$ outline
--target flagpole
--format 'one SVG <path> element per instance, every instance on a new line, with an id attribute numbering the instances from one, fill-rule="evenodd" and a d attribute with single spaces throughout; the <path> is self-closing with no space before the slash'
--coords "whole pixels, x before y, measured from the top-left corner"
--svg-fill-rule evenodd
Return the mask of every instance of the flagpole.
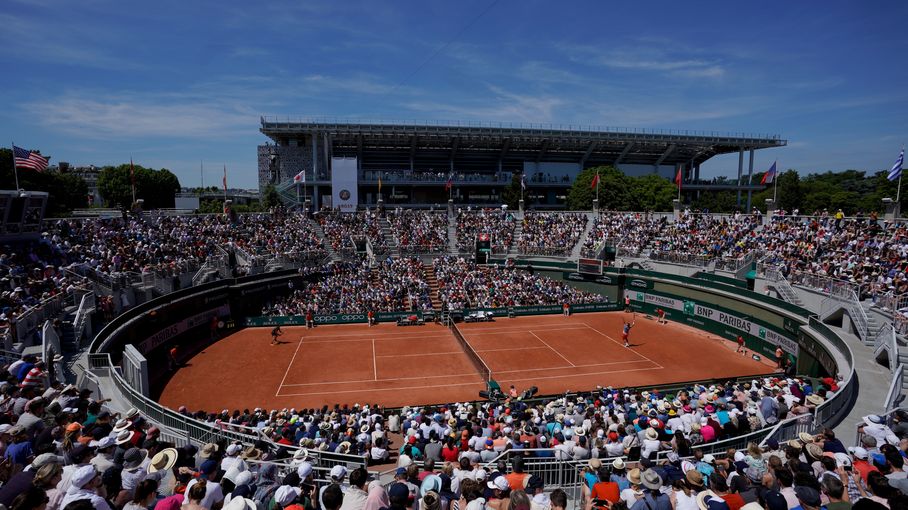
<path id="1" fill-rule="evenodd" d="M 11 142 L 12 148 L 13 164 L 14 168 L 15 184 L 17 193 L 18 192 L 20 188 L 19 187 L 18 176 L 17 167 L 15 161 L 15 147 L 14 142 Z"/>
<path id="2" fill-rule="evenodd" d="M 899 170 L 899 178 L 897 186 L 897 191 L 896 204 L 900 203 L 900 195 L 902 176 L 901 167 Z M 903 155 L 904 153 L 904 145 L 903 145 L 901 150 L 902 150 L 901 154 Z"/>
<path id="3" fill-rule="evenodd" d="M 136 201 L 135 190 L 135 184 L 134 165 L 132 157 L 130 159 L 131 187 L 132 185 L 132 202 L 134 205 Z"/>
<path id="4" fill-rule="evenodd" d="M 599 173 L 597 170 L 596 191 L 596 201 L 598 205 L 599 203 L 599 190 L 600 182 Z"/>
<path id="5" fill-rule="evenodd" d="M 778 179 L 779 175 L 778 174 L 778 170 L 777 166 L 776 167 L 775 173 L 773 176 L 774 189 L 774 193 L 773 204 L 776 208 L 778 211 L 777 196 L 777 191 Z M 777 162 L 775 160 L 774 165 L 777 165 Z"/>
<path id="6" fill-rule="evenodd" d="M 897 187 L 897 191 L 896 204 L 900 203 L 900 193 L 902 177 L 901 173 L 900 173 L 898 182 Z"/>

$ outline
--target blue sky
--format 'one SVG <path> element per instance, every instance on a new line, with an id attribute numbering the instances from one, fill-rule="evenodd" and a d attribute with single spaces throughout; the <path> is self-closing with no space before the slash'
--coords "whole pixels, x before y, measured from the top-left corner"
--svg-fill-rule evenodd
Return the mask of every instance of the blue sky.
<path id="1" fill-rule="evenodd" d="M 255 147 L 267 139 L 258 132 L 260 115 L 400 120 L 469 120 L 573 124 L 779 134 L 790 141 L 786 148 L 757 152 L 755 168 L 763 170 L 778 158 L 781 167 L 810 172 L 851 168 L 877 170 L 889 167 L 908 138 L 908 75 L 906 71 L 908 2 L 764 2 L 756 4 L 733 2 L 571 2 L 463 0 L 459 2 L 274 1 L 270 2 L 209 1 L 4 0 L 0 5 L 0 55 L 6 72 L 0 83 L 0 138 L 75 164 L 115 164 L 133 159 L 142 165 L 172 169 L 184 185 L 198 185 L 200 160 L 206 161 L 206 183 L 218 183 L 222 164 L 228 165 L 231 186 L 256 186 Z M 706 177 L 736 172 L 737 156 L 713 159 L 702 168 Z"/>

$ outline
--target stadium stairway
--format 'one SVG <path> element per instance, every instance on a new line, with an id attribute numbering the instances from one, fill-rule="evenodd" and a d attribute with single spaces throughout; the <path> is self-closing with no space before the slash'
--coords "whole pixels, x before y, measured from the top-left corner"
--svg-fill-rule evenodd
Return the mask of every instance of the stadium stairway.
<path id="1" fill-rule="evenodd" d="M 523 220 L 521 219 L 516 222 L 513 236 L 511 245 L 508 250 L 507 257 L 510 258 L 517 257 L 519 254 L 519 249 L 518 247 L 522 238 L 523 224 Z"/>
<path id="2" fill-rule="evenodd" d="M 401 254 L 399 244 L 393 233 L 390 222 L 386 217 L 383 216 L 379 218 L 379 222 L 384 240 L 389 249 L 389 255 L 394 258 L 400 258 Z"/>
<path id="3" fill-rule="evenodd" d="M 424 278 L 429 287 L 430 293 L 430 298 L 433 310 L 440 312 L 442 308 L 439 296 L 439 286 L 433 265 L 429 264 L 423 263 L 423 268 Z"/>
<path id="4" fill-rule="evenodd" d="M 342 261 L 343 259 L 334 249 L 332 245 L 326 236 L 318 221 L 312 219 L 308 219 L 313 229 L 316 233 L 327 252 L 331 261 L 336 262 Z"/>
<path id="5" fill-rule="evenodd" d="M 447 233 L 448 237 L 447 246 L 447 255 L 457 256 L 459 252 L 458 247 L 458 242 L 456 226 L 456 219 L 450 215 L 448 217 Z"/>
<path id="6" fill-rule="evenodd" d="M 587 222 L 584 231 L 579 238 L 572 250 L 570 257 L 571 260 L 576 260 L 580 258 L 582 248 L 595 223 L 596 217 L 591 211 L 584 214 L 587 216 Z"/>

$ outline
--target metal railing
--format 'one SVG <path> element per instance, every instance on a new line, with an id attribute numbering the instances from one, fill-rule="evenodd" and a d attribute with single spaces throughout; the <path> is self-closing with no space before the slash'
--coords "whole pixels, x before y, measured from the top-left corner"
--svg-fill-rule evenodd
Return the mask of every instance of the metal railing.
<path id="1" fill-rule="evenodd" d="M 855 375 L 855 367 L 854 354 L 846 342 L 836 334 L 815 315 L 808 318 L 808 326 L 818 332 L 843 356 L 848 367 L 847 373 L 841 373 L 842 366 L 838 375 L 842 378 L 838 392 L 817 407 L 815 411 L 815 421 L 819 424 L 837 423 L 833 420 L 839 417 L 840 413 L 847 412 L 857 397 L 859 386 L 859 382 Z"/>
<path id="2" fill-rule="evenodd" d="M 82 295 L 79 305 L 73 320 L 73 340 L 77 346 L 81 346 L 84 336 L 87 322 L 95 309 L 95 295 L 91 291 Z"/>
<path id="3" fill-rule="evenodd" d="M 655 261 L 683 265 L 694 266 L 704 268 L 709 266 L 711 257 L 703 255 L 699 255 L 682 253 L 678 253 L 670 251 L 655 251 L 649 254 L 649 259 Z"/>
<path id="4" fill-rule="evenodd" d="M 908 293 L 897 294 L 890 292 L 875 296 L 874 304 L 885 311 L 889 311 L 895 314 L 908 306 Z"/>
<path id="5" fill-rule="evenodd" d="M 189 440 L 198 444 L 203 444 L 222 440 L 237 441 L 247 444 L 253 444 L 258 441 L 263 441 L 277 448 L 276 444 L 259 429 L 235 424 L 215 423 L 207 423 L 179 413 L 163 406 L 149 399 L 136 390 L 124 379 L 108 353 L 88 354 L 88 369 L 98 379 L 107 378 L 125 400 L 151 422 L 159 424 L 184 436 Z M 358 467 L 367 465 L 363 456 L 309 450 L 309 456 L 318 466 L 329 467 L 338 464 Z M 280 445 L 292 453 L 300 447 L 292 445 L 288 446 Z"/>
<path id="6" fill-rule="evenodd" d="M 568 257 L 574 249 L 571 247 L 544 247 L 522 246 L 521 247 L 518 242 L 518 254 L 528 256 L 562 257 Z"/>
<path id="7" fill-rule="evenodd" d="M 260 120 L 264 129 L 269 129 L 269 124 L 310 124 L 356 126 L 378 126 L 431 127 L 450 128 L 455 127 L 505 129 L 544 130 L 566 132 L 627 134 L 705 137 L 741 140 L 742 139 L 783 141 L 779 134 L 755 134 L 740 132 L 730 132 L 629 127 L 611 127 L 594 125 L 539 123 L 450 120 L 414 120 L 360 119 L 332 117 L 261 116 Z"/>
<path id="8" fill-rule="evenodd" d="M 798 298 L 796 293 L 788 281 L 778 268 L 774 267 L 765 268 L 764 276 L 768 281 L 773 282 L 777 292 L 783 300 L 789 303 L 797 304 L 801 301 Z"/>
<path id="9" fill-rule="evenodd" d="M 787 276 L 791 284 L 819 291 L 828 294 L 835 293 L 839 295 L 844 295 L 851 291 L 857 296 L 861 296 L 862 286 L 859 284 L 823 275 L 805 272 L 800 272 L 794 271 Z"/>
<path id="10" fill-rule="evenodd" d="M 872 332 L 869 329 L 869 321 L 865 311 L 853 289 L 846 287 L 835 287 L 829 292 L 828 297 L 822 301 L 820 313 L 821 317 L 825 317 L 840 308 L 844 308 L 850 318 L 855 330 L 856 334 L 864 344 L 869 346 L 873 344 Z"/>
<path id="11" fill-rule="evenodd" d="M 899 347 L 895 330 L 892 324 L 884 323 L 873 337 L 872 346 L 874 350 L 874 356 L 876 357 L 884 350 L 888 352 L 889 365 L 890 371 L 895 372 L 897 365 L 899 365 Z"/>
<path id="12" fill-rule="evenodd" d="M 887 412 L 892 410 L 901 405 L 901 404 L 904 399 L 903 391 L 904 373 L 906 366 L 900 362 L 895 369 L 893 378 L 889 388 L 885 402 L 885 408 Z"/>

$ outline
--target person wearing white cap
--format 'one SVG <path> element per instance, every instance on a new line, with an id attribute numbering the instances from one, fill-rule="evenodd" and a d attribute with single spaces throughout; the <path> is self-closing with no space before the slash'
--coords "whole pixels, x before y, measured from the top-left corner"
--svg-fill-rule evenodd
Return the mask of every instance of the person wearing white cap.
<path id="1" fill-rule="evenodd" d="M 220 469 L 225 472 L 233 468 L 240 472 L 248 470 L 246 463 L 239 455 L 242 452 L 243 448 L 242 444 L 238 443 L 232 443 L 225 448 L 225 457 L 221 460 Z"/>
<path id="2" fill-rule="evenodd" d="M 116 444 L 115 438 L 111 436 L 105 436 L 99 440 L 90 442 L 89 446 L 96 448 L 96 454 L 90 462 L 100 474 L 104 472 L 115 465 L 113 455 L 114 448 Z"/>
<path id="3" fill-rule="evenodd" d="M 863 423 L 858 427 L 858 431 L 875 438 L 877 445 L 887 444 L 890 436 L 894 436 L 892 431 L 881 417 L 877 415 L 870 415 L 862 417 Z"/>
<path id="4" fill-rule="evenodd" d="M 95 510 L 111 510 L 109 505 L 102 497 L 97 494 L 97 490 L 101 485 L 101 477 L 92 465 L 86 465 L 78 468 L 73 474 L 71 481 L 71 486 L 66 490 L 66 494 L 61 503 L 60 508 L 64 508 L 71 502 L 85 499 L 89 500 Z"/>
<path id="5" fill-rule="evenodd" d="M 331 469 L 329 477 L 332 483 L 338 485 L 341 489 L 343 493 L 346 493 L 349 486 L 343 482 L 347 475 L 347 469 L 341 465 L 336 465 Z M 321 510 L 327 510 L 323 503 L 323 494 L 328 485 L 323 485 L 319 491 L 319 502 Z"/>

